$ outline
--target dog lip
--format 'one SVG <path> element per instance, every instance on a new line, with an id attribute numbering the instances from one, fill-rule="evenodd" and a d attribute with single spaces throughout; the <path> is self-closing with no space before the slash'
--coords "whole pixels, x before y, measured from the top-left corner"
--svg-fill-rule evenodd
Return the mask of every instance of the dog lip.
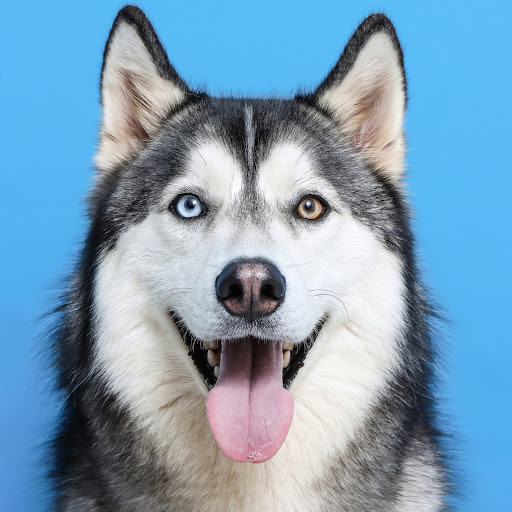
<path id="1" fill-rule="evenodd" d="M 206 348 L 209 342 L 204 342 L 196 338 L 190 331 L 183 320 L 176 311 L 170 310 L 169 315 L 189 350 L 188 354 L 192 359 L 205 384 L 208 391 L 212 389 L 215 384 L 217 379 L 213 368 L 208 362 L 208 349 Z M 298 372 L 304 365 L 305 358 L 315 342 L 327 318 L 326 314 L 320 318 L 310 335 L 300 342 L 295 344 L 290 352 L 290 361 L 287 367 L 283 369 L 283 387 L 287 390 L 295 378 Z M 276 340 L 262 339 L 249 335 L 239 339 L 241 340 L 251 338 L 256 341 L 271 342 Z"/>

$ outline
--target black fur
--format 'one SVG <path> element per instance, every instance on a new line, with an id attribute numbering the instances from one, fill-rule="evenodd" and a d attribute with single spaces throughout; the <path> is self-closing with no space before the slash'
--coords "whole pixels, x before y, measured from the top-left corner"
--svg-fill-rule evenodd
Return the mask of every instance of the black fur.
<path id="1" fill-rule="evenodd" d="M 189 88 L 177 73 L 170 63 L 166 53 L 161 44 L 151 24 L 141 10 L 134 6 L 128 5 L 120 10 L 115 19 L 106 44 L 103 59 L 100 84 L 100 90 L 102 89 L 103 77 L 111 42 L 114 34 L 121 23 L 125 22 L 133 26 L 149 52 L 154 62 L 161 77 L 166 79 L 175 83 L 184 91 L 190 93 Z"/>
<path id="2" fill-rule="evenodd" d="M 352 67 L 361 49 L 371 35 L 379 32 L 383 32 L 390 36 L 393 45 L 398 57 L 400 67 L 403 75 L 404 93 L 406 93 L 406 80 L 402 49 L 393 25 L 385 15 L 376 13 L 369 16 L 361 23 L 347 44 L 340 58 L 337 63 L 311 97 L 310 101 L 314 102 L 324 92 L 335 84 L 341 82 Z"/>
<path id="3" fill-rule="evenodd" d="M 335 185 L 342 199 L 356 217 L 369 227 L 404 263 L 407 312 L 406 332 L 402 348 L 403 370 L 395 374 L 388 390 L 382 393 L 383 398 L 375 407 L 359 437 L 351 445 L 348 457 L 334 461 L 316 487 L 328 498 L 325 510 L 364 511 L 386 510 L 398 493 L 397 485 L 407 453 L 423 443 L 433 443 L 436 468 L 444 468 L 432 397 L 433 359 L 430 324 L 431 311 L 420 285 L 407 204 L 400 189 L 367 164 L 339 134 L 330 115 L 317 105 L 318 94 L 345 76 L 368 37 L 382 30 L 391 36 L 403 70 L 403 56 L 392 24 L 384 15 L 375 14 L 366 19 L 351 39 L 337 64 L 315 93 L 289 100 L 221 99 L 191 91 L 172 67 L 152 27 L 142 12 L 130 5 L 119 12 L 106 45 L 104 63 L 108 60 L 109 44 L 118 25 L 124 20 L 134 26 L 153 59 L 161 76 L 178 84 L 187 94 L 187 101 L 169 115 L 156 136 L 147 142 L 144 151 L 100 178 L 89 200 L 90 227 L 76 271 L 72 277 L 61 309 L 55 348 L 60 390 L 66 399 L 59 434 L 55 441 L 55 470 L 56 509 L 65 511 L 106 510 L 190 510 L 188 502 L 170 503 L 165 501 L 169 495 L 178 495 L 183 478 L 172 469 L 158 467 L 153 447 L 129 413 L 109 390 L 101 374 L 93 364 L 95 339 L 92 312 L 94 280 L 100 255 L 115 248 L 119 235 L 131 225 L 141 222 L 158 204 L 165 185 L 183 172 L 189 152 L 202 137 L 214 135 L 235 151 L 236 158 L 246 164 L 247 182 L 254 180 L 254 169 L 278 140 L 294 139 L 311 150 L 318 167 Z M 255 128 L 254 165 L 250 169 L 246 151 L 244 111 L 251 108 Z M 258 202 L 248 191 L 248 200 Z"/>

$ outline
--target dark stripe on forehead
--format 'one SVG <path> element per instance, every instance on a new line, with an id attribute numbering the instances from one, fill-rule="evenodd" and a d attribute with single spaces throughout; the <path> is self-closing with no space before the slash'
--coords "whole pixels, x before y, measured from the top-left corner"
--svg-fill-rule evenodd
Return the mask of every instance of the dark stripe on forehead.
<path id="1" fill-rule="evenodd" d="M 243 182 L 239 208 L 239 214 L 245 218 L 250 217 L 257 219 L 262 212 L 260 212 L 261 201 L 256 192 L 257 171 L 260 161 L 267 150 L 268 140 L 268 135 L 272 130 L 270 119 L 265 119 L 264 108 L 258 108 L 258 100 L 211 99 L 211 125 L 216 135 L 239 164 L 241 168 Z"/>
<path id="2" fill-rule="evenodd" d="M 293 123 L 292 100 L 221 99 L 210 99 L 211 113 L 211 125 L 219 138 L 225 142 L 226 146 L 243 166 L 245 178 L 249 183 L 254 180 L 258 165 L 267 155 L 274 141 L 278 139 L 280 134 L 286 131 L 289 122 Z"/>

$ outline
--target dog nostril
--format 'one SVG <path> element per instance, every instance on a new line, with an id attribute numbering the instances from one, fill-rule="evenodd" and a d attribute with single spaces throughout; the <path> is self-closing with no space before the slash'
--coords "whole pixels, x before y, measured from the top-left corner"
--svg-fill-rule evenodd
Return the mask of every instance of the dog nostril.
<path id="1" fill-rule="evenodd" d="M 240 299 L 243 297 L 243 284 L 237 279 L 235 274 L 236 268 L 234 265 L 230 265 L 225 268 L 217 278 L 215 288 L 216 286 L 216 293 L 219 300 L 224 301 L 231 298 Z"/>
<path id="2" fill-rule="evenodd" d="M 270 299 L 279 301 L 283 299 L 285 295 L 286 291 L 286 286 L 284 278 L 277 268 L 269 266 L 268 271 L 270 275 L 268 279 L 263 282 L 260 290 L 260 294 L 262 298 Z"/>
<path id="3" fill-rule="evenodd" d="M 276 300 L 280 298 L 283 295 L 278 293 L 275 286 L 271 283 L 266 283 L 268 284 L 263 285 L 261 289 L 261 296 L 267 298 Z"/>
<path id="4" fill-rule="evenodd" d="M 237 283 L 233 283 L 228 286 L 227 292 L 224 297 L 225 299 L 230 298 L 239 299 L 243 297 L 243 289 L 241 285 Z"/>

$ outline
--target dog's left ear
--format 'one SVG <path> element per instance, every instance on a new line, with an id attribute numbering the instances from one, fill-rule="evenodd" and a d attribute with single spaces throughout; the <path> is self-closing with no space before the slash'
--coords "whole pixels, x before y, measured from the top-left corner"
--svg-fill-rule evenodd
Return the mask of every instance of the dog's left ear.
<path id="1" fill-rule="evenodd" d="M 96 163 L 97 170 L 106 171 L 111 170 L 137 153 L 148 139 L 155 134 L 163 121 L 170 112 L 184 102 L 189 89 L 170 64 L 166 54 L 152 26 L 141 10 L 133 6 L 126 6 L 118 13 L 110 33 L 105 49 L 101 79 L 102 119 Z"/>
<path id="2" fill-rule="evenodd" d="M 403 175 L 405 164 L 404 160 L 405 146 L 403 125 L 406 102 L 406 83 L 402 51 L 394 27 L 388 18 L 381 14 L 373 14 L 364 20 L 351 38 L 338 62 L 324 81 L 313 94 L 312 99 L 335 120 L 342 132 L 353 146 L 360 151 L 363 157 L 377 171 L 393 182 L 398 182 Z"/>

